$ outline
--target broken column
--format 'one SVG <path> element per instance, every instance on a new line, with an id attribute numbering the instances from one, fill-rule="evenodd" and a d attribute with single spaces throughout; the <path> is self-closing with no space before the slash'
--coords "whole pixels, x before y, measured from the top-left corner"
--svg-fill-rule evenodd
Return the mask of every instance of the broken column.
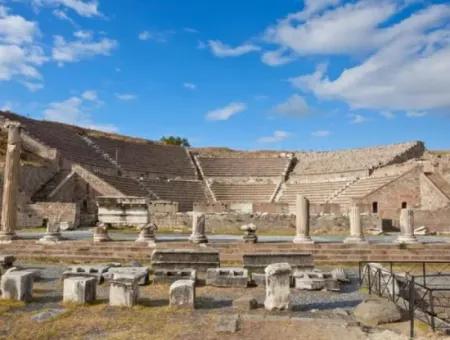
<path id="1" fill-rule="evenodd" d="M 139 227 L 140 231 L 139 235 L 135 242 L 138 243 L 144 243 L 150 246 L 154 247 L 156 243 L 155 231 L 158 229 L 157 225 L 154 223 L 149 223 L 141 227 Z"/>
<path id="2" fill-rule="evenodd" d="M 344 243 L 354 243 L 358 244 L 367 243 L 364 236 L 361 223 L 360 211 L 359 206 L 355 205 L 350 207 L 349 211 L 350 229 L 350 236 L 347 237 L 344 241 Z"/>
<path id="3" fill-rule="evenodd" d="M 192 233 L 189 239 L 192 243 L 200 244 L 203 243 L 208 243 L 208 240 L 205 233 L 205 215 L 201 213 L 198 213 L 194 212 L 193 215 Z"/>
<path id="4" fill-rule="evenodd" d="M 295 243 L 310 243 L 310 244 L 314 243 L 309 234 L 310 233 L 309 214 L 309 200 L 304 196 L 300 194 L 297 194 L 296 201 L 296 235 L 293 241 Z"/>
<path id="5" fill-rule="evenodd" d="M 93 237 L 93 241 L 94 243 L 111 241 L 111 239 L 108 234 L 108 224 L 102 223 L 104 222 L 99 222 L 95 228 L 94 231 Z"/>
<path id="6" fill-rule="evenodd" d="M 9 271 L 2 276 L 0 285 L 2 293 L 2 299 L 7 299 L 23 301 L 27 302 L 31 301 L 32 297 L 33 281 L 34 273 L 30 271 L 20 270 L 15 271 Z"/>
<path id="7" fill-rule="evenodd" d="M 138 299 L 139 295 L 139 288 L 137 280 L 124 278 L 117 279 L 113 279 L 110 285 L 109 306 L 118 306 L 131 307 L 137 304 Z"/>
<path id="8" fill-rule="evenodd" d="M 269 265 L 265 268 L 266 294 L 264 305 L 266 310 L 279 310 L 288 309 L 289 307 L 290 284 L 291 268 L 288 263 L 277 263 Z"/>
<path id="9" fill-rule="evenodd" d="M 244 231 L 243 240 L 244 243 L 255 243 L 257 242 L 256 227 L 257 226 L 252 223 L 248 224 L 247 224 L 240 227 L 241 230 Z"/>
<path id="10" fill-rule="evenodd" d="M 46 221 L 46 232 L 43 236 L 43 237 L 39 239 L 38 243 L 49 244 L 53 244 L 57 243 L 62 239 L 60 231 L 59 223 L 49 222 L 51 221 Z"/>
<path id="11" fill-rule="evenodd" d="M 414 235 L 414 211 L 410 208 L 401 209 L 400 218 L 400 234 L 397 239 L 395 243 L 406 243 L 404 244 L 413 243 L 418 243 L 418 241 Z"/>
<path id="12" fill-rule="evenodd" d="M 21 140 L 20 131 L 21 128 L 19 123 L 9 122 L 7 126 L 8 130 L 8 138 L 6 152 L 6 159 L 4 169 L 4 177 L 3 195 L 1 221 L 0 242 L 10 242 L 14 239 L 17 238 L 15 232 L 17 220 L 17 201 L 19 181 L 20 171 Z"/>
<path id="13" fill-rule="evenodd" d="M 180 307 L 195 308 L 195 282 L 192 280 L 178 280 L 173 283 L 170 288 L 169 296 L 170 306 Z"/>
<path id="14" fill-rule="evenodd" d="M 64 279 L 63 296 L 63 302 L 66 302 L 83 304 L 95 301 L 96 297 L 96 288 L 97 280 L 93 277 L 87 277 L 77 276 Z"/>

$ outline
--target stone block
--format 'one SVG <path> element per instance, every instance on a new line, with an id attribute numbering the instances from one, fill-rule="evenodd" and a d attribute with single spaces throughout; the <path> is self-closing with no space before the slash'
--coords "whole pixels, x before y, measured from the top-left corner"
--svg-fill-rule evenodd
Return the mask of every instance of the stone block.
<path id="1" fill-rule="evenodd" d="M 83 304 L 95 301 L 96 297 L 96 288 L 97 280 L 92 277 L 71 277 L 64 279 L 63 296 L 63 302 L 67 302 L 74 303 Z"/>
<path id="2" fill-rule="evenodd" d="M 248 270 L 241 268 L 209 268 L 207 271 L 206 284 L 219 287 L 239 287 L 243 288 L 247 287 L 249 279 Z"/>
<path id="3" fill-rule="evenodd" d="M 194 281 L 190 280 L 178 280 L 173 283 L 170 287 L 169 298 L 170 304 L 171 306 L 191 308 L 195 308 L 195 285 Z"/>
<path id="4" fill-rule="evenodd" d="M 275 263 L 277 264 L 272 264 L 266 267 L 265 271 L 266 277 L 266 295 L 264 305 L 266 309 L 270 311 L 275 310 L 289 309 L 290 286 L 290 278 L 292 270 L 290 265 L 287 263 Z"/>
<path id="5" fill-rule="evenodd" d="M 4 255 L 0 255 L 0 264 L 3 269 L 7 269 L 13 266 L 16 259 L 15 255 L 5 254 Z"/>
<path id="6" fill-rule="evenodd" d="M 191 280 L 196 282 L 197 278 L 197 272 L 193 269 L 188 268 L 186 269 L 159 269 L 154 271 L 153 276 L 153 283 L 172 283 L 179 280 Z"/>
<path id="7" fill-rule="evenodd" d="M 157 249 L 153 251 L 151 258 L 153 270 L 157 270 L 162 269 L 166 270 L 171 269 L 182 269 L 191 268 L 196 270 L 198 275 L 201 273 L 205 274 L 208 268 L 220 267 L 220 261 L 219 252 L 216 250 L 181 249 Z"/>
<path id="8" fill-rule="evenodd" d="M 241 311 L 247 311 L 256 309 L 258 306 L 257 300 L 252 296 L 248 295 L 246 295 L 234 300 L 233 301 L 233 307 L 238 310 Z"/>
<path id="9" fill-rule="evenodd" d="M 400 309 L 391 301 L 383 299 L 379 299 L 371 298 L 360 303 L 354 310 L 354 315 L 356 320 L 367 326 L 376 326 L 382 324 L 393 322 L 401 320 L 402 317 Z"/>
<path id="10" fill-rule="evenodd" d="M 314 267 L 314 259 L 312 254 L 308 253 L 301 253 L 283 252 L 277 253 L 270 252 L 264 253 L 243 254 L 243 267 L 247 269 L 251 273 L 264 273 L 265 268 L 270 264 L 279 263 L 288 263 L 293 270 L 312 270 Z"/>
<path id="11" fill-rule="evenodd" d="M 251 275 L 252 283 L 256 285 L 257 286 L 261 287 L 265 287 L 266 282 L 265 275 L 264 273 L 252 273 Z"/>
<path id="12" fill-rule="evenodd" d="M 110 281 L 110 285 L 109 306 L 116 306 L 131 307 L 137 304 L 139 296 L 139 289 L 138 282 L 135 280 L 123 278 L 122 279 L 118 279 Z"/>
<path id="13" fill-rule="evenodd" d="M 110 268 L 107 273 L 103 274 L 104 277 L 110 279 L 127 278 L 131 278 L 137 280 L 139 285 L 145 285 L 149 283 L 149 268 L 145 267 L 117 267 L 113 268 Z"/>
<path id="14" fill-rule="evenodd" d="M 2 293 L 2 299 L 7 299 L 23 301 L 27 302 L 31 301 L 32 297 L 33 281 L 33 275 L 31 272 L 23 271 L 10 271 L 2 276 L 0 285 Z"/>

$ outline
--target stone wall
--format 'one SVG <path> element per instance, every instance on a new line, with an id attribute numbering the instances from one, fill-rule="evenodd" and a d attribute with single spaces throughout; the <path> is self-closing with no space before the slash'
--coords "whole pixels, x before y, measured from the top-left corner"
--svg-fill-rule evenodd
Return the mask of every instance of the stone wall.
<path id="1" fill-rule="evenodd" d="M 431 211 L 432 210 L 416 210 L 414 217 L 416 227 L 421 226 L 425 226 L 431 230 L 434 231 L 448 233 L 450 232 L 450 207 L 443 208 Z"/>
<path id="2" fill-rule="evenodd" d="M 445 207 L 449 204 L 449 200 L 434 184 L 425 174 L 421 174 L 420 178 L 421 200 L 421 209 L 426 210 L 433 210 Z"/>
<path id="3" fill-rule="evenodd" d="M 22 228 L 44 226 L 44 219 L 48 220 L 51 223 L 67 222 L 72 226 L 77 227 L 80 222 L 80 212 L 79 205 L 75 203 L 47 202 L 40 202 L 25 206 L 18 216 L 18 226 Z"/>

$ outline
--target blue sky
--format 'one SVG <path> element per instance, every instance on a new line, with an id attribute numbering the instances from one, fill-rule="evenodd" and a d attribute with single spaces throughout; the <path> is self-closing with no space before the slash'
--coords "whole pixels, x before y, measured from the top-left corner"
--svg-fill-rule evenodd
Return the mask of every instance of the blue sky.
<path id="1" fill-rule="evenodd" d="M 0 107 L 35 118 L 55 120 L 157 140 L 164 135 L 176 135 L 188 138 L 193 146 L 223 146 L 242 149 L 330 150 L 423 139 L 431 149 L 450 148 L 450 5 L 445 1 L 383 0 L 342 1 L 338 0 L 217 1 L 135 0 L 0 0 Z"/>

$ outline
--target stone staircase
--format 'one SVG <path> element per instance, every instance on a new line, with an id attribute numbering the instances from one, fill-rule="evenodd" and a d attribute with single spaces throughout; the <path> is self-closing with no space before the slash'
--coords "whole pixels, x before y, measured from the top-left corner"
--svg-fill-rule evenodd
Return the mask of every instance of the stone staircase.
<path id="1" fill-rule="evenodd" d="M 442 176 L 436 173 L 428 173 L 430 174 L 426 174 L 427 177 L 450 201 L 450 183 L 445 180 Z"/>
<path id="2" fill-rule="evenodd" d="M 280 202 L 284 202 L 290 205 L 295 205 L 296 197 L 297 194 L 301 194 L 308 198 L 312 204 L 325 204 L 333 194 L 337 192 L 343 188 L 348 184 L 348 180 L 342 181 L 331 181 L 304 183 L 295 183 L 289 182 L 285 183 L 285 186 L 282 194 L 280 198 Z"/>
<path id="3" fill-rule="evenodd" d="M 58 172 L 57 172 L 52 178 L 43 185 L 41 187 L 31 198 L 33 202 L 42 201 L 47 201 L 56 188 L 72 174 L 71 170 L 62 170 Z"/>
<path id="4" fill-rule="evenodd" d="M 211 184 L 211 188 L 215 195 L 218 201 L 233 202 L 269 202 L 275 190 L 277 185 L 274 183 L 266 183 L 262 184 L 258 183 L 244 184 L 239 184 L 223 183 L 215 182 Z"/>

